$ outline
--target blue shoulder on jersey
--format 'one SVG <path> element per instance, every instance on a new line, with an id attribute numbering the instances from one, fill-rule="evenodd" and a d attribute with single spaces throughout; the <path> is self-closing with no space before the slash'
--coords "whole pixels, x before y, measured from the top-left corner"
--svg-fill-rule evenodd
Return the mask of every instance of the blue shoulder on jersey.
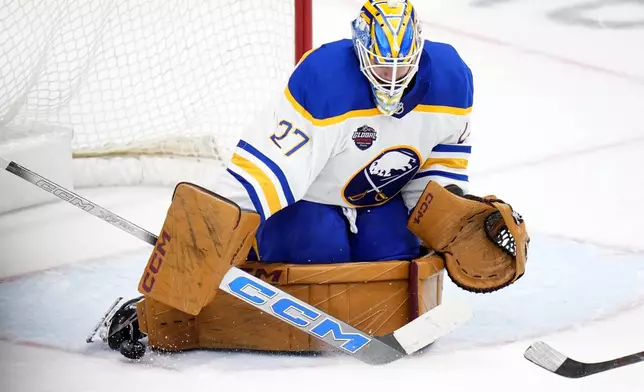
<path id="1" fill-rule="evenodd" d="M 423 55 L 428 57 L 429 61 L 428 66 L 421 66 L 418 77 L 429 80 L 429 90 L 419 103 L 422 105 L 443 106 L 465 109 L 470 108 L 473 103 L 473 83 L 471 71 L 462 59 L 454 47 L 448 44 L 428 41 L 425 41 Z"/>
<path id="2" fill-rule="evenodd" d="M 311 116 L 306 116 L 317 125 L 327 125 L 335 123 L 334 119 L 341 121 L 338 117 L 353 111 L 373 110 L 377 111 L 371 95 L 371 91 L 367 80 L 361 72 L 359 63 L 350 40 L 346 39 L 325 44 L 314 50 L 299 64 L 290 77 L 288 84 L 288 91 L 295 102 L 290 102 L 298 106 Z"/>
<path id="3" fill-rule="evenodd" d="M 372 116 L 380 114 L 373 101 L 369 83 L 360 70 L 360 66 L 350 40 L 346 39 L 326 44 L 311 52 L 295 69 L 288 82 L 287 96 L 296 109 L 316 125 L 321 126 L 335 124 L 349 117 L 360 116 Z M 406 110 L 395 117 L 402 117 L 412 110 L 438 112 L 450 110 L 437 110 L 436 106 L 466 110 L 472 106 L 473 96 L 472 73 L 453 47 L 447 44 L 426 41 L 414 87 L 406 93 L 403 102 Z"/>

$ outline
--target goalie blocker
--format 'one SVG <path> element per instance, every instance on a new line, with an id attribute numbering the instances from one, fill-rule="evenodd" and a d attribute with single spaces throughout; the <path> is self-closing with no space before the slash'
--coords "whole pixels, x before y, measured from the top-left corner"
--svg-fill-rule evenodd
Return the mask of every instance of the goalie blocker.
<path id="1" fill-rule="evenodd" d="M 391 333 L 441 303 L 445 260 L 451 278 L 461 287 L 473 291 L 490 291 L 503 287 L 517 279 L 524 271 L 526 238 L 525 226 L 505 203 L 495 199 L 470 200 L 453 195 L 437 184 L 430 182 L 409 220 L 409 229 L 438 252 L 414 260 L 308 265 L 246 263 L 243 257 L 248 254 L 259 219 L 256 213 L 243 212 L 233 203 L 194 185 L 183 183 L 178 185 L 158 242 L 141 278 L 139 290 L 145 297 L 136 304 L 139 327 L 148 337 L 148 345 L 152 348 L 175 351 L 198 348 L 237 349 L 295 352 L 325 351 L 329 348 L 322 342 L 218 289 L 221 278 L 230 266 L 236 266 L 370 335 L 381 336 Z M 282 317 L 298 319 L 297 309 L 284 309 Z M 443 214 L 446 206 L 454 210 L 449 214 Z M 515 248 L 508 247 L 508 243 L 518 244 Z M 505 225 L 508 218 L 515 222 Z"/>

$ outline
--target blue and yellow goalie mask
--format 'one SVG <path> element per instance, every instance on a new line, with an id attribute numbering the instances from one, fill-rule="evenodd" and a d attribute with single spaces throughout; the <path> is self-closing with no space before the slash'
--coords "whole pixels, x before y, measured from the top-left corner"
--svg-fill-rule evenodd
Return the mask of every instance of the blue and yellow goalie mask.
<path id="1" fill-rule="evenodd" d="M 417 71 L 423 47 L 423 41 L 419 22 L 416 17 L 415 11 L 411 3 L 405 0 L 369 0 L 363 6 L 358 17 L 352 22 L 353 44 L 360 63 L 361 71 L 369 80 L 377 107 L 383 114 L 390 115 L 403 111 L 401 100 L 405 89 L 410 83 Z"/>

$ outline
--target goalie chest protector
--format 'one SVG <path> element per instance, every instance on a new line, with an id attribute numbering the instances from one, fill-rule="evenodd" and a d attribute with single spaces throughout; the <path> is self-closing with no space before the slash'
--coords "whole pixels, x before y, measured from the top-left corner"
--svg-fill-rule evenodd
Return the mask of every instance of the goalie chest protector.
<path id="1" fill-rule="evenodd" d="M 440 304 L 443 286 L 444 260 L 435 255 L 430 255 L 411 261 L 389 261 L 307 265 L 250 263 L 241 265 L 240 268 L 333 316 L 371 335 L 380 336 L 390 333 Z M 151 348 L 173 351 L 202 348 L 209 349 L 240 349 L 262 351 L 297 352 L 309 352 L 328 351 L 329 347 L 322 342 L 270 315 L 266 314 L 230 295 L 220 290 L 214 298 L 196 317 L 180 311 L 148 297 L 138 303 L 137 307 L 140 329 L 148 335 L 148 343 Z"/>

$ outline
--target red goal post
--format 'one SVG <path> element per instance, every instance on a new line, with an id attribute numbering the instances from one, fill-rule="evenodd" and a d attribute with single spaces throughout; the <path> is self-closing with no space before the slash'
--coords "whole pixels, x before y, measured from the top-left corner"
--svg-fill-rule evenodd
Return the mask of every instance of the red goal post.
<path id="1" fill-rule="evenodd" d="M 295 0 L 295 63 L 297 63 L 302 56 L 309 50 L 312 48 L 312 25 L 313 21 L 312 0 Z"/>

